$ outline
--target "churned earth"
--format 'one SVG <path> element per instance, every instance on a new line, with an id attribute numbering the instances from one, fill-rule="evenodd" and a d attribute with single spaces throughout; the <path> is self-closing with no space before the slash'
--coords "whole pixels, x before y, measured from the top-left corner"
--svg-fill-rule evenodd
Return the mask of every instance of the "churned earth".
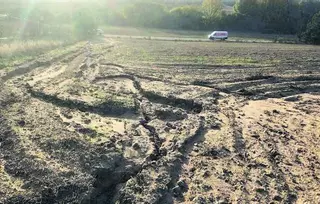
<path id="1" fill-rule="evenodd" d="M 313 46 L 264 43 L 200 42 L 120 38 L 109 38 L 104 40 L 72 45 L 40 56 L 36 59 L 14 67 L 7 68 L 1 73 L 0 107 L 0 203 L 189 203 L 319 203 L 320 196 L 320 47 Z"/>

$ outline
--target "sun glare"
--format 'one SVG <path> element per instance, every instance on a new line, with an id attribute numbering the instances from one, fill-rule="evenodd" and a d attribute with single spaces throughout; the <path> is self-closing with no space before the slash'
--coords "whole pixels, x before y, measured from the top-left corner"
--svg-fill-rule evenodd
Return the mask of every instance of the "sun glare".
<path id="1" fill-rule="evenodd" d="M 20 17 L 20 24 L 21 24 L 18 33 L 17 31 L 17 36 L 15 37 L 20 38 L 22 36 L 25 31 L 26 28 L 28 24 L 33 23 L 35 22 L 30 22 L 29 17 L 31 13 L 34 8 L 34 7 L 36 0 L 32 0 L 30 1 L 29 1 L 25 8 L 23 10 Z"/>

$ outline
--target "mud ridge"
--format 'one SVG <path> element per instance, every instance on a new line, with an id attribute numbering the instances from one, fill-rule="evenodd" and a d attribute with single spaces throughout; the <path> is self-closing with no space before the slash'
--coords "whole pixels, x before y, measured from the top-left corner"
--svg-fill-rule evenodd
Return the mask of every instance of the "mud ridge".
<path id="1" fill-rule="evenodd" d="M 293 95 L 307 93 L 315 93 L 319 92 L 319 85 L 317 85 L 319 81 L 316 80 L 316 77 L 305 78 L 303 77 L 295 79 L 285 79 L 281 80 L 281 78 L 277 77 L 272 77 L 261 81 L 257 80 L 249 81 L 244 81 L 244 83 L 237 83 L 229 85 L 223 88 L 219 88 L 212 86 L 210 82 L 207 82 L 211 85 L 204 83 L 196 83 L 197 85 L 206 87 L 215 88 L 223 92 L 235 95 L 241 96 L 245 96 L 252 100 L 258 100 L 268 98 L 280 98 Z"/>
<path id="2" fill-rule="evenodd" d="M 56 63 L 56 61 L 58 61 L 64 58 L 63 62 L 68 61 L 75 58 L 81 54 L 83 52 L 76 50 L 78 51 L 72 51 L 66 54 L 52 58 L 48 60 L 43 61 L 35 60 L 30 62 L 25 65 L 21 65 L 17 67 L 18 68 L 8 73 L 0 80 L 3 82 L 5 82 L 15 77 L 23 75 L 32 71 L 33 69 L 44 66 L 48 66 L 52 64 L 52 63 Z"/>
<path id="3" fill-rule="evenodd" d="M 251 69 L 264 68 L 270 68 L 275 66 L 270 66 L 264 65 L 266 66 L 242 65 L 222 65 L 204 64 L 186 64 L 172 63 L 168 64 L 162 63 L 158 63 L 154 65 L 161 67 L 159 68 L 172 68 L 170 67 L 178 68 L 176 67 L 186 68 L 189 70 L 210 69 L 210 70 L 215 69 L 217 69 L 222 68 L 220 69 L 232 68 L 232 70 L 235 66 L 239 68 Z"/>
<path id="4" fill-rule="evenodd" d="M 148 91 L 142 91 L 143 95 L 147 98 L 152 102 L 159 103 L 167 105 L 169 105 L 184 109 L 185 110 L 190 111 L 196 113 L 201 113 L 203 109 L 203 108 L 202 104 L 196 102 L 192 99 L 188 100 L 189 99 L 184 99 L 173 97 L 174 96 L 167 97 L 159 95 L 154 92 Z"/>
<path id="5" fill-rule="evenodd" d="M 119 189 L 118 191 L 119 186 L 123 185 L 130 179 L 138 174 L 142 170 L 142 165 L 138 165 L 131 162 L 132 163 L 126 163 L 121 165 L 115 169 L 107 168 L 98 168 L 94 170 L 93 174 L 95 178 L 93 185 L 93 189 L 88 197 L 82 204 L 90 204 L 94 203 L 101 204 L 113 204 L 118 199 L 119 195 Z"/>
<path id="6" fill-rule="evenodd" d="M 148 160 L 155 161 L 161 158 L 164 154 L 161 150 L 162 142 L 159 136 L 154 127 L 147 124 L 147 122 L 143 121 L 142 120 L 140 124 L 147 130 L 148 130 L 151 135 L 150 141 L 153 143 L 154 149 L 153 153 L 150 155 L 148 156 L 150 157 L 146 159 Z"/>
<path id="7" fill-rule="evenodd" d="M 28 89 L 28 93 L 34 98 L 36 98 L 43 101 L 60 107 L 64 107 L 72 109 L 75 109 L 84 112 L 89 112 L 104 116 L 114 116 L 114 117 L 123 115 L 124 114 L 130 112 L 135 114 L 137 110 L 133 107 L 129 107 L 125 106 L 123 103 L 117 101 L 117 102 L 109 100 L 95 106 L 87 104 L 86 102 L 59 98 L 56 96 L 46 94 L 42 92 L 35 91 L 29 88 Z"/>
<path id="8" fill-rule="evenodd" d="M 148 156 L 145 161 L 148 162 L 149 160 L 154 161 L 158 160 L 159 159 L 163 156 L 165 155 L 166 151 L 161 150 L 162 142 L 155 128 L 155 127 L 152 126 L 148 124 L 151 120 L 151 117 L 146 113 L 145 108 L 141 102 L 136 98 L 137 104 L 139 105 L 139 109 L 138 109 L 140 113 L 143 117 L 143 120 L 140 120 L 140 125 L 141 125 L 149 132 L 150 136 L 150 141 L 153 145 L 154 148 L 153 153 Z"/>
<path id="9" fill-rule="evenodd" d="M 266 129 L 266 133 L 268 134 L 268 138 L 265 143 L 259 142 L 262 148 L 268 156 L 267 158 L 271 165 L 272 165 L 272 169 L 274 173 L 274 175 L 273 176 L 277 178 L 278 182 L 278 186 L 277 190 L 279 195 L 284 191 L 286 192 L 286 198 L 284 202 L 285 203 L 294 203 L 297 199 L 296 192 L 291 189 L 290 188 L 286 180 L 285 175 L 281 169 L 278 164 L 280 159 L 281 159 L 281 156 L 277 147 L 277 143 L 274 138 L 274 134 L 279 135 L 279 132 L 273 131 L 272 132 L 272 128 L 268 127 L 267 125 L 263 125 L 258 122 L 257 124 L 259 125 L 264 129 Z M 266 146 L 267 142 L 268 143 L 270 144 Z"/>
<path id="10" fill-rule="evenodd" d="M 122 74 L 116 75 L 100 76 L 96 77 L 92 82 L 96 83 L 96 82 L 109 79 L 118 78 L 124 78 L 132 80 L 134 80 L 134 77 L 136 77 L 140 79 L 143 79 L 151 81 L 155 81 L 167 83 L 174 84 L 174 85 L 187 86 L 191 84 L 184 83 L 180 83 L 167 80 L 165 80 L 153 77 L 138 75 L 139 74 L 135 74 L 131 73 L 133 74 Z"/>
<path id="11" fill-rule="evenodd" d="M 157 196 L 149 199 L 153 202 L 161 203 L 163 199 L 167 200 L 172 195 L 171 188 L 176 184 L 180 174 L 182 166 L 185 162 L 182 155 L 187 154 L 192 151 L 192 148 L 195 142 L 199 141 L 204 134 L 204 117 L 200 117 L 200 123 L 199 127 L 193 136 L 189 138 L 180 146 L 171 150 L 171 153 L 168 153 L 166 148 L 161 148 L 162 142 L 155 128 L 149 124 L 151 117 L 145 112 L 145 108 L 142 101 L 137 98 L 135 100 L 136 107 L 138 107 L 139 111 L 143 118 L 140 123 L 150 134 L 150 140 L 154 147 L 153 152 L 145 160 L 140 171 L 133 179 L 137 182 L 142 182 L 147 179 L 148 175 L 145 175 L 145 171 L 149 171 L 152 169 L 165 168 L 168 170 L 162 173 L 167 174 L 168 178 L 168 182 L 165 184 L 167 189 L 166 191 L 160 192 L 161 184 L 159 184 L 160 186 L 155 188 L 155 191 L 157 191 Z M 120 191 L 120 203 L 135 203 L 136 198 L 133 197 L 137 196 L 132 192 L 139 191 L 136 186 L 130 186 L 133 180 L 131 179 L 131 183 Z M 139 92 L 141 94 L 140 97 L 144 97 L 149 101 L 149 97 L 145 97 L 144 93 L 139 82 L 136 77 L 133 77 L 134 86 Z M 139 184 L 140 188 L 144 189 L 146 185 Z M 169 167 L 166 161 L 167 160 L 171 160 Z M 150 194 L 148 192 L 146 196 Z M 155 166 L 156 162 L 158 164 Z"/>
<path id="12" fill-rule="evenodd" d="M 11 129 L 6 120 L 1 114 L 0 116 L 0 132 L 1 152 L 0 160 L 6 161 L 4 168 L 6 172 L 13 178 L 18 178 L 24 181 L 26 185 L 22 188 L 31 188 L 36 192 L 32 195 L 32 199 L 24 196 L 13 196 L 7 199 L 4 203 L 13 204 L 36 203 L 55 203 L 68 200 L 76 200 L 76 197 L 83 195 L 88 191 L 88 186 L 82 184 L 88 182 L 86 177 L 78 178 L 77 182 L 70 180 L 70 182 L 65 182 L 65 178 L 57 176 L 57 174 L 39 162 L 35 160 L 33 156 L 27 154 L 27 153 L 23 147 L 18 144 L 21 142 L 17 134 Z M 46 185 L 46 189 L 40 188 Z M 28 179 L 32 178 L 32 180 Z M 1 204 L 1 197 L 0 202 Z"/>
<path id="13" fill-rule="evenodd" d="M 104 62 L 100 62 L 100 65 L 108 66 L 112 66 L 120 68 L 124 68 L 124 66 L 122 65 L 117 64 L 113 63 Z"/>
<path id="14" fill-rule="evenodd" d="M 133 178 L 129 182 L 120 192 L 120 203 L 173 203 L 174 197 L 180 196 L 173 191 L 173 187 L 175 187 L 180 176 L 183 164 L 188 161 L 188 156 L 191 151 L 195 143 L 200 141 L 203 137 L 206 130 L 204 126 L 204 118 L 200 117 L 200 123 L 195 133 L 183 142 L 175 145 L 171 148 L 167 150 L 167 154 L 161 156 L 158 160 L 149 162 L 142 167 L 141 171 Z M 151 178 L 149 172 L 154 172 L 154 171 L 158 172 L 158 176 L 155 178 Z M 140 194 L 144 197 L 142 199 L 136 196 Z M 152 188 L 151 185 L 149 182 L 152 182 Z"/>
<path id="15" fill-rule="evenodd" d="M 153 145 L 154 148 L 153 153 L 148 156 L 148 158 L 146 158 L 145 162 L 148 162 L 149 160 L 154 161 L 160 159 L 162 155 L 163 156 L 161 151 L 160 149 L 162 145 L 162 142 L 155 128 L 155 127 L 152 126 L 148 124 L 151 120 L 151 118 L 146 112 L 142 102 L 136 95 L 135 98 L 135 106 L 139 112 L 142 117 L 142 118 L 140 121 L 140 125 L 141 125 L 149 132 L 150 136 L 150 141 Z"/>
<path id="16" fill-rule="evenodd" d="M 145 108 L 141 99 L 140 100 L 141 94 L 139 97 L 135 95 L 135 104 L 142 118 L 140 121 L 140 125 L 144 128 L 149 132 L 149 139 L 153 146 L 153 152 L 146 157 L 140 167 L 130 179 L 132 181 L 135 179 L 139 182 L 143 182 L 144 178 L 144 173 L 142 171 L 155 168 L 154 166 L 155 162 L 159 161 L 165 157 L 167 152 L 165 149 L 161 149 L 162 141 L 157 133 L 156 128 L 147 123 L 151 122 L 151 117 L 146 113 Z M 132 192 L 137 191 L 136 186 L 128 188 L 126 183 L 123 188 L 119 191 L 115 197 L 122 203 L 136 203 L 132 200 L 135 200 L 135 194 L 127 194 L 127 191 Z M 136 83 L 135 86 L 139 91 L 140 87 L 140 83 Z M 140 188 L 143 188 L 147 185 L 141 185 Z M 136 80 L 132 79 L 135 84 Z M 130 180 L 128 179 L 125 181 L 127 182 Z M 129 185 L 133 182 L 130 182 L 129 181 Z M 130 78 L 133 76 L 129 77 Z"/>
<path id="17" fill-rule="evenodd" d="M 205 119 L 204 117 L 200 117 L 199 126 L 194 135 L 193 135 L 186 140 L 184 142 L 182 145 L 178 150 L 183 156 L 179 163 L 176 163 L 173 173 L 171 175 L 171 181 L 168 185 L 168 188 L 171 189 L 175 187 L 176 186 L 181 174 L 183 164 L 184 164 L 188 163 L 190 154 L 193 150 L 194 145 L 199 142 L 203 139 L 205 135 L 207 130 L 205 127 Z M 172 191 L 168 194 L 172 197 L 176 197 L 176 196 L 172 194 Z"/>
<path id="18" fill-rule="evenodd" d="M 162 96 L 153 92 L 149 91 L 145 91 L 141 86 L 140 81 L 137 79 L 138 78 L 133 76 L 134 85 L 137 90 L 139 90 L 140 94 L 144 97 L 145 97 L 151 102 L 159 103 L 167 105 L 169 105 L 181 108 L 185 110 L 190 111 L 197 113 L 200 113 L 203 109 L 203 108 L 202 104 L 198 103 L 197 103 L 192 99 L 189 100 L 185 99 L 177 98 L 172 96 L 168 97 Z"/>
<path id="19" fill-rule="evenodd" d="M 192 99 L 187 99 L 177 98 L 173 96 L 168 96 L 170 97 L 163 96 L 151 91 L 147 91 L 143 89 L 140 83 L 140 82 L 136 76 L 127 74 L 122 74 L 120 75 L 113 75 L 95 78 L 94 82 L 105 79 L 124 78 L 126 78 L 132 80 L 135 88 L 137 89 L 142 96 L 146 98 L 151 102 L 159 103 L 161 104 L 168 105 L 184 109 L 185 110 L 190 111 L 196 113 L 200 113 L 203 109 L 203 107 L 201 103 L 197 103 Z"/>
<path id="20" fill-rule="evenodd" d="M 316 76 L 301 76 L 293 78 L 290 78 L 290 80 L 295 81 L 311 81 L 320 82 L 320 76 L 314 75 Z"/>
<path id="21" fill-rule="evenodd" d="M 286 88 L 282 87 L 277 87 L 266 89 L 268 88 L 264 89 L 267 91 L 259 90 L 257 90 L 249 91 L 250 95 L 252 95 L 248 98 L 254 100 L 261 98 L 259 97 L 270 98 L 281 98 L 295 95 L 299 94 L 308 93 L 319 93 L 320 91 L 320 86 L 318 85 L 308 84 L 302 85 L 296 84 L 298 85 L 290 85 L 287 87 Z"/>
<path id="22" fill-rule="evenodd" d="M 252 75 L 254 76 L 247 77 L 244 79 L 249 81 L 262 80 L 268 80 L 273 79 L 276 77 L 269 75 Z"/>
<path id="23" fill-rule="evenodd" d="M 131 75 L 124 74 L 120 74 L 118 75 L 114 75 L 100 76 L 96 77 L 91 81 L 94 83 L 96 83 L 100 81 L 111 79 L 128 79 L 133 81 L 134 79 L 135 78 Z"/>
<path id="24" fill-rule="evenodd" d="M 250 162 L 247 151 L 246 142 L 243 136 L 243 132 L 242 127 L 238 125 L 236 120 L 236 116 L 234 112 L 234 109 L 230 109 L 226 110 L 222 110 L 222 113 L 229 119 L 230 123 L 230 127 L 232 127 L 233 146 L 235 154 L 235 159 L 239 159 L 241 162 L 247 166 Z M 240 184 L 243 185 L 243 189 L 241 197 L 243 198 L 245 203 L 249 203 L 248 197 L 247 184 L 247 183 L 250 178 L 249 177 L 251 168 L 246 167 L 245 169 L 244 176 L 244 182 Z"/>
<path id="25" fill-rule="evenodd" d="M 224 115 L 228 117 L 230 121 L 230 126 L 233 127 L 233 134 L 232 132 L 234 142 L 233 146 L 236 152 L 241 159 L 247 162 L 247 157 L 245 140 L 243 137 L 242 128 L 237 124 L 236 119 L 235 112 L 234 114 L 233 110 L 225 110 L 227 111 L 222 111 Z"/>
<path id="26" fill-rule="evenodd" d="M 215 89 L 221 92 L 229 94 L 231 93 L 230 91 L 226 89 L 222 89 L 212 85 L 211 86 L 212 82 L 204 81 L 200 80 L 202 81 L 194 81 L 190 84 L 197 86 L 209 88 Z"/>
<path id="27" fill-rule="evenodd" d="M 286 198 L 284 203 L 293 203 L 297 200 L 296 193 L 292 190 L 291 190 L 286 180 L 285 175 L 282 171 L 280 167 L 278 166 L 279 160 L 281 156 L 277 147 L 277 143 L 274 138 L 279 138 L 267 132 L 272 129 L 267 127 L 266 133 L 269 135 L 267 140 L 261 141 L 258 142 L 261 147 L 266 155 L 268 160 L 271 165 L 273 174 L 272 172 L 270 175 L 266 175 L 267 177 L 276 178 L 278 187 L 277 188 L 277 192 L 280 196 L 286 191 Z M 228 117 L 230 122 L 230 126 L 233 127 L 233 134 L 232 132 L 234 142 L 233 146 L 236 154 L 236 158 L 242 160 L 245 166 L 245 181 L 243 184 L 245 190 L 247 181 L 250 181 L 249 175 L 251 175 L 251 171 L 256 168 L 250 165 L 254 163 L 249 156 L 248 152 L 249 150 L 243 137 L 241 127 L 237 124 L 236 117 L 232 109 L 229 110 L 223 111 L 224 115 Z M 249 202 L 247 190 L 242 191 L 242 196 L 245 202 Z M 269 192 L 264 192 L 268 194 L 266 195 L 266 199 L 269 200 Z M 264 128 L 266 127 L 258 122 L 258 124 Z M 274 132 L 277 134 L 279 132 Z"/>
<path id="28" fill-rule="evenodd" d="M 5 118 L 0 113 L 0 138 L 1 148 L 0 161 L 5 161 L 4 169 L 12 178 L 19 178 L 25 182 L 23 189 L 32 189 L 33 193 L 29 195 L 20 195 L 8 197 L 4 203 L 10 204 L 41 203 L 81 203 L 85 204 L 98 203 L 113 203 L 117 192 L 116 187 L 122 183 L 124 183 L 140 171 L 142 165 L 128 161 L 119 154 L 113 149 L 94 146 L 89 146 L 76 140 L 69 139 L 55 143 L 47 143 L 49 149 L 44 150 L 50 152 L 50 148 L 55 150 L 59 149 L 59 153 L 67 154 L 68 157 L 77 157 L 71 159 L 76 161 L 80 158 L 81 166 L 79 170 L 84 172 L 77 175 L 72 171 L 67 173 L 55 172 L 26 152 L 24 147 L 20 145 L 20 137 L 13 131 Z M 92 166 L 85 171 L 84 167 L 89 162 Z M 1 101 L 0 106 L 7 103 L 5 101 Z M 3 201 L 0 196 L 0 204 Z M 64 155 L 63 159 L 68 160 Z M 54 153 L 52 156 L 57 157 Z"/>
<path id="29" fill-rule="evenodd" d="M 187 86 L 190 84 L 184 83 L 175 82 L 168 80 L 162 79 L 154 77 L 146 76 L 139 75 L 134 73 L 129 73 L 132 75 L 139 78 L 139 79 L 143 79 L 152 81 L 156 81 L 161 82 L 168 83 L 181 86 Z"/>

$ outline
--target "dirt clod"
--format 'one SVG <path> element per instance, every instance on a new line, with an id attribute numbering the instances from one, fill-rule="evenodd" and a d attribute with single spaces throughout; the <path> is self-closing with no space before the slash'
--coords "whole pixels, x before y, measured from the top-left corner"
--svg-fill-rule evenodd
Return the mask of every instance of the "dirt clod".
<path id="1" fill-rule="evenodd" d="M 295 102 L 301 100 L 301 96 L 291 96 L 293 97 L 288 97 L 283 100 L 290 102 Z"/>
<path id="2" fill-rule="evenodd" d="M 18 125 L 22 127 L 24 127 L 26 124 L 27 123 L 23 120 L 21 120 L 17 122 Z"/>
<path id="3" fill-rule="evenodd" d="M 181 197 L 182 195 L 182 191 L 180 186 L 175 186 L 172 190 L 174 196 L 177 197 Z"/>
<path id="4" fill-rule="evenodd" d="M 139 150 L 140 149 L 140 145 L 138 143 L 134 143 L 133 146 L 132 146 L 134 150 Z"/>

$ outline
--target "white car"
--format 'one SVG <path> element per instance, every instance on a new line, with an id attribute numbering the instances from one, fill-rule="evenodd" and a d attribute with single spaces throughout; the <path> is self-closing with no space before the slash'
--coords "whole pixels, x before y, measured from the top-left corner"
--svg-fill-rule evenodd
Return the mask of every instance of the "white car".
<path id="1" fill-rule="evenodd" d="M 228 32 L 226 31 L 214 31 L 214 32 L 209 35 L 208 34 L 208 39 L 213 40 L 219 39 L 224 40 L 228 39 Z"/>
<path id="2" fill-rule="evenodd" d="M 96 31 L 98 36 L 100 36 L 104 34 L 104 33 L 102 29 L 97 29 Z"/>

